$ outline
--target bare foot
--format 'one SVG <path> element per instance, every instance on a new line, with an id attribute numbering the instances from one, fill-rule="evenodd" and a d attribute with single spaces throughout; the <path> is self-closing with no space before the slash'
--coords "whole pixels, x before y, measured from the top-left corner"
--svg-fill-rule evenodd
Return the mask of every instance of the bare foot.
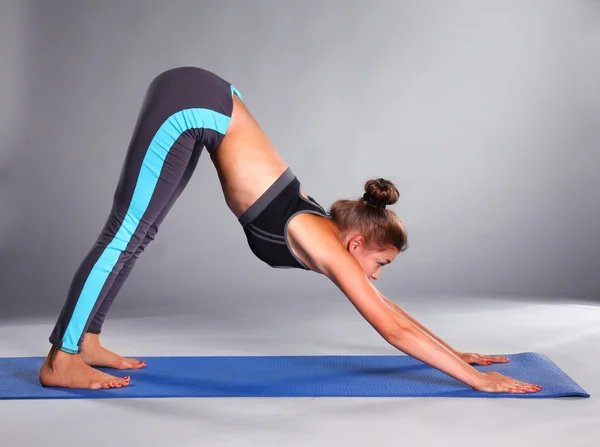
<path id="1" fill-rule="evenodd" d="M 86 333 L 82 344 L 81 355 L 84 362 L 90 366 L 115 368 L 116 369 L 139 369 L 145 367 L 147 363 L 131 358 L 125 358 L 110 351 L 101 346 L 98 334 Z"/>
<path id="2" fill-rule="evenodd" d="M 95 389 L 118 388 L 129 385 L 130 377 L 120 378 L 99 371 L 91 367 L 84 362 L 80 354 L 69 354 L 57 349 L 53 347 L 47 357 L 40 370 L 39 377 L 39 381 L 43 386 L 52 387 L 78 388 Z"/>

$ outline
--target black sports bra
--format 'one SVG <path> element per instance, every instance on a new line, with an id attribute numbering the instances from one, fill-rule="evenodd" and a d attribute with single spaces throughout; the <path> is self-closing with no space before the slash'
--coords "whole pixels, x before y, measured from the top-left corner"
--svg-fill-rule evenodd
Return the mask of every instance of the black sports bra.
<path id="1" fill-rule="evenodd" d="M 300 181 L 288 170 L 272 187 L 280 190 L 256 217 L 248 219 L 248 215 L 253 213 L 244 213 L 239 219 L 246 235 L 249 247 L 258 258 L 273 268 L 292 268 L 309 269 L 302 261 L 293 254 L 287 240 L 287 225 L 294 216 L 301 213 L 311 213 L 327 218 L 331 218 L 330 214 L 309 195 L 307 200 L 300 192 Z M 273 188 L 270 193 L 273 195 Z"/>

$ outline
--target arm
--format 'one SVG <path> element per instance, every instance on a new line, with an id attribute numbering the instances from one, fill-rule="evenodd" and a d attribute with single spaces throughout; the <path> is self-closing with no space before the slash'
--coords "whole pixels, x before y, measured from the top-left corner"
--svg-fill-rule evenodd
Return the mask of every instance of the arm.
<path id="1" fill-rule="evenodd" d="M 454 349 L 430 331 L 401 308 L 395 303 L 386 297 L 380 292 L 372 285 L 377 294 L 379 295 L 392 310 L 408 320 L 413 324 L 426 333 L 435 340 L 455 355 L 460 356 L 460 353 Z"/>
<path id="2" fill-rule="evenodd" d="M 463 353 L 454 349 L 426 328 L 392 301 L 384 296 L 373 286 L 373 287 L 381 298 L 385 301 L 388 306 L 396 312 L 417 326 L 438 342 L 444 346 L 450 351 L 467 363 L 474 364 L 488 365 L 494 363 L 505 363 L 509 362 L 509 359 L 500 355 L 489 355 L 474 353 Z"/>
<path id="3" fill-rule="evenodd" d="M 459 358 L 456 354 L 402 315 L 389 307 L 381 296 L 377 294 L 357 263 L 348 252 L 349 260 L 341 252 L 336 262 L 326 269 L 326 274 L 344 293 L 361 314 L 387 342 L 401 351 L 473 387 L 477 384 L 479 377 L 479 372 Z"/>
<path id="4" fill-rule="evenodd" d="M 298 232 L 294 237 L 296 243 L 302 247 L 303 254 L 316 269 L 328 277 L 348 298 L 357 310 L 380 335 L 390 344 L 405 353 L 473 387 L 479 383 L 481 373 L 462 360 L 458 356 L 403 315 L 393 310 L 377 292 L 367 278 L 356 259 L 336 240 L 325 237 L 316 237 L 317 232 L 311 232 L 311 237 L 302 243 L 304 238 Z"/>
<path id="5" fill-rule="evenodd" d="M 323 223 L 323 219 L 308 213 L 295 216 L 288 226 L 288 241 L 293 251 L 314 271 L 326 275 L 348 298 L 359 312 L 384 339 L 393 346 L 411 356 L 467 384 L 476 390 L 494 392 L 516 392 L 538 391 L 540 387 L 492 372 L 488 373 L 479 372 L 441 343 L 388 304 L 376 290 L 367 278 L 358 262 L 340 243 L 336 233 L 329 227 Z"/>

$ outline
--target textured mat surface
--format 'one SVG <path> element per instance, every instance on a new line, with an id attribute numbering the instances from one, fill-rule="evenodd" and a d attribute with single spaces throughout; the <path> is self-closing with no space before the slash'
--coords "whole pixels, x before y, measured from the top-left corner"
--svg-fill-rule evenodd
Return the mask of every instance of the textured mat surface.
<path id="1" fill-rule="evenodd" d="M 537 353 L 504 354 L 510 359 L 509 363 L 486 366 L 472 365 L 480 371 L 496 371 L 513 378 L 542 386 L 543 390 L 537 393 L 516 394 L 478 392 L 461 382 L 409 356 L 268 356 L 246 357 L 242 356 L 204 357 L 137 357 L 147 362 L 147 367 L 140 370 L 117 371 L 103 368 L 99 369 L 119 376 L 132 376 L 129 387 L 105 390 L 81 390 L 58 388 L 43 388 L 38 381 L 38 371 L 43 362 L 42 357 L 0 358 L 0 399 L 64 399 L 87 398 L 153 398 L 176 397 L 420 397 L 545 398 L 569 396 L 591 396 L 545 355 Z"/>

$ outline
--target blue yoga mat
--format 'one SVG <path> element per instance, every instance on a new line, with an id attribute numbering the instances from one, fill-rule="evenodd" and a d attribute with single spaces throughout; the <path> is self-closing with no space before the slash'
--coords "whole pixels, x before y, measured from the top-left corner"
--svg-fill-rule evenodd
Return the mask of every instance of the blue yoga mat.
<path id="1" fill-rule="evenodd" d="M 84 390 L 42 387 L 38 381 L 38 371 L 43 362 L 42 357 L 0 358 L 0 399 L 64 399 L 87 398 L 230 397 L 425 397 L 545 398 L 569 396 L 591 397 L 545 355 L 537 353 L 520 353 L 506 356 L 511 362 L 493 364 L 489 366 L 473 365 L 479 371 L 496 371 L 513 378 L 542 386 L 543 391 L 523 394 L 477 392 L 467 385 L 420 361 L 408 356 L 273 356 L 149 357 L 139 358 L 147 363 L 146 369 L 119 371 L 103 368 L 99 369 L 121 377 L 132 376 L 129 387 L 104 390 Z"/>

